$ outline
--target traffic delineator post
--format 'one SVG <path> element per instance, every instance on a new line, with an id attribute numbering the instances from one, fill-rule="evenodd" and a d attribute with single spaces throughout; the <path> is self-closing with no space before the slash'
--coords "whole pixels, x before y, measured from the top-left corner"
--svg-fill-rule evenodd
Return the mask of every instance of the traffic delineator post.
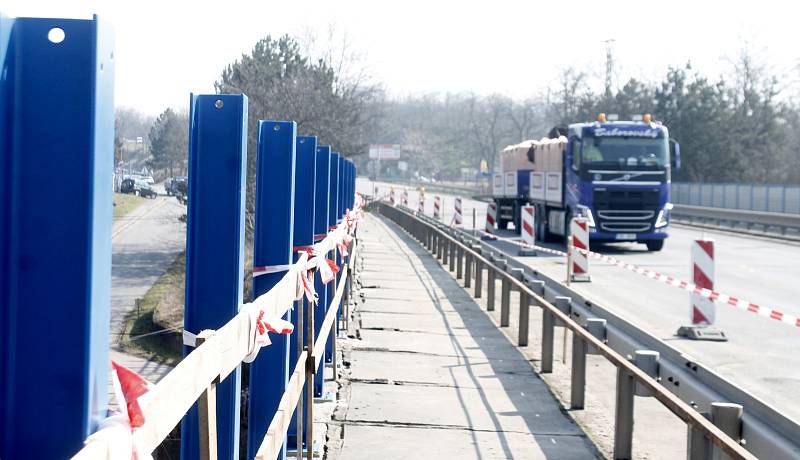
<path id="1" fill-rule="evenodd" d="M 389 200 L 391 205 L 394 206 L 395 204 L 395 192 L 393 187 L 390 188 Z"/>
<path id="2" fill-rule="evenodd" d="M 520 230 L 522 242 L 529 247 L 521 246 L 519 250 L 519 256 L 535 256 L 536 254 L 534 249 L 535 245 L 535 206 L 527 205 L 521 207 L 521 228 Z"/>
<path id="3" fill-rule="evenodd" d="M 401 203 L 402 205 L 407 207 L 408 205 L 408 190 L 406 189 L 404 189 L 401 195 Z"/>
<path id="4" fill-rule="evenodd" d="M 574 217 L 570 223 L 570 248 L 569 252 L 571 260 L 568 263 L 571 272 L 569 276 L 570 281 L 592 281 L 589 272 L 589 263 L 588 259 L 589 243 L 588 220 L 582 217 Z"/>
<path id="5" fill-rule="evenodd" d="M 456 196 L 454 202 L 454 220 L 453 222 L 456 227 L 461 227 L 463 224 L 463 216 L 462 199 L 460 196 Z"/>
<path id="6" fill-rule="evenodd" d="M 497 212 L 497 204 L 493 202 L 487 205 L 487 212 L 485 226 L 485 232 L 491 236 L 496 231 L 494 230 Z M 485 235 L 482 239 L 488 239 Z"/>
<path id="7" fill-rule="evenodd" d="M 425 209 L 424 211 L 425 205 L 425 197 L 424 192 L 420 191 L 419 195 L 419 199 L 418 212 L 420 215 L 424 215 Z"/>
<path id="8" fill-rule="evenodd" d="M 690 291 L 691 325 L 678 328 L 678 335 L 698 340 L 726 341 L 725 333 L 713 327 L 716 314 L 716 304 L 714 299 L 701 293 L 714 291 L 715 268 L 714 253 L 714 241 L 701 239 L 693 241 L 691 248 L 691 262 L 692 280 L 696 288 L 692 293 Z"/>
<path id="9" fill-rule="evenodd" d="M 433 218 L 437 220 L 441 220 L 441 197 L 439 196 L 435 196 L 434 199 Z"/>

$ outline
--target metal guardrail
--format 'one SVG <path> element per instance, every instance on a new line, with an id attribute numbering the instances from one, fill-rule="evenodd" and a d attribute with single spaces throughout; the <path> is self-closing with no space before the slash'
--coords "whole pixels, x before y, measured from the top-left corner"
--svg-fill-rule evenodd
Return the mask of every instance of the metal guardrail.
<path id="1" fill-rule="evenodd" d="M 706 367 L 554 280 L 523 265 L 511 257 L 493 256 L 494 250 L 465 232 L 457 231 L 403 209 L 380 203 L 379 212 L 397 223 L 454 270 L 458 279 L 464 278 L 464 286 L 468 289 L 475 282 L 474 297 L 482 297 L 482 271 L 487 269 L 487 308 L 494 309 L 496 293 L 493 279 L 501 279 L 501 327 L 509 325 L 511 288 L 521 292 L 519 346 L 527 345 L 529 303 L 544 309 L 540 372 L 552 372 L 555 320 L 573 332 L 571 406 L 576 409 L 582 408 L 584 400 L 586 352 L 596 352 L 606 357 L 618 370 L 614 458 L 632 458 L 633 394 L 653 396 L 688 425 L 688 458 L 701 459 L 724 452 L 734 458 L 792 459 L 800 457 L 800 427 L 778 411 L 732 384 Z"/>
<path id="2" fill-rule="evenodd" d="M 778 228 L 784 236 L 791 230 L 800 230 L 800 214 L 790 214 L 770 212 L 755 211 L 675 204 L 671 213 L 674 220 L 687 220 L 691 223 L 714 223 L 720 226 L 726 225 L 738 230 L 753 231 L 753 226 L 759 226 L 765 229 L 771 228 Z"/>

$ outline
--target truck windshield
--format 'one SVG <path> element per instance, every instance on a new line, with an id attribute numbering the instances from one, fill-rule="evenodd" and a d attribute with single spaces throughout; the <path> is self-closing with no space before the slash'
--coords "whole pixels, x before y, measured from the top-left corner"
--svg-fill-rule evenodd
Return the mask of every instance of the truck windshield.
<path id="1" fill-rule="evenodd" d="M 597 167 L 599 163 L 611 164 L 622 167 L 650 167 L 663 168 L 669 164 L 667 139 L 662 138 L 609 137 L 586 137 L 583 148 L 582 159 L 585 164 L 593 164 Z"/>

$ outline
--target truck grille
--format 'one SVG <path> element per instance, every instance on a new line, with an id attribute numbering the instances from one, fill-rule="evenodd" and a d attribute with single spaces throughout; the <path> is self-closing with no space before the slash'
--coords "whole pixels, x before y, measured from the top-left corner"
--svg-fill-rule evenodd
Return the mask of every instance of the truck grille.
<path id="1" fill-rule="evenodd" d="M 659 188 L 632 190 L 594 189 L 593 200 L 593 206 L 596 214 L 598 228 L 603 231 L 614 232 L 639 233 L 650 231 L 654 227 L 659 205 Z"/>

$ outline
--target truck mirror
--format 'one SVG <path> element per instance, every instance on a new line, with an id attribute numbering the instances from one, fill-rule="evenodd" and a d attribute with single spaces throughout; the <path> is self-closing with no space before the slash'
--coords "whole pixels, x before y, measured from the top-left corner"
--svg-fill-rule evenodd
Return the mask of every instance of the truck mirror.
<path id="1" fill-rule="evenodd" d="M 670 151 L 670 155 L 671 165 L 674 171 L 678 171 L 681 166 L 680 147 L 677 141 L 673 139 L 669 139 Z"/>

